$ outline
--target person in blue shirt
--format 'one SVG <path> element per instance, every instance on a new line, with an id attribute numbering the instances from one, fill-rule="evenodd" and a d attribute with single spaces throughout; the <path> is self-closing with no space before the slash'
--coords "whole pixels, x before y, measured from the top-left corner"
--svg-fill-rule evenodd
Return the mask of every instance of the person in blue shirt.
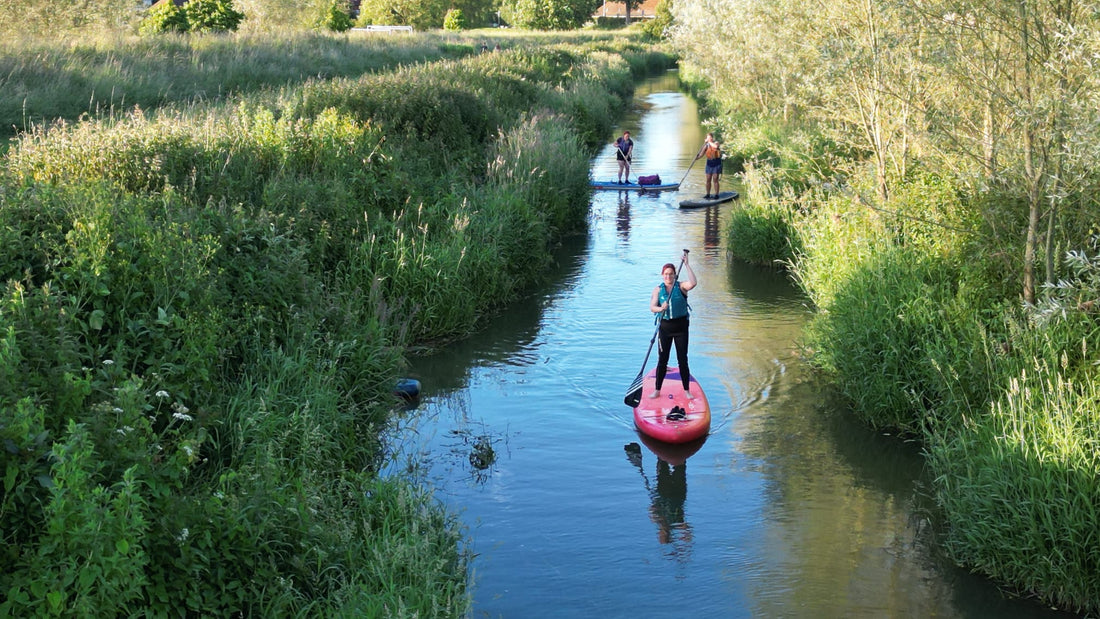
<path id="1" fill-rule="evenodd" d="M 662 267 L 662 283 L 655 287 L 651 296 L 651 311 L 659 315 L 659 353 L 656 371 L 655 391 L 650 394 L 650 398 L 658 398 L 666 374 L 671 351 L 671 345 L 675 345 L 681 379 L 687 399 L 695 399 L 689 390 L 690 374 L 688 363 L 688 345 L 689 311 L 687 303 L 687 293 L 697 285 L 697 279 L 689 263 L 687 251 L 682 256 L 681 272 L 687 276 L 685 281 L 679 281 L 675 265 L 668 263 Z"/>

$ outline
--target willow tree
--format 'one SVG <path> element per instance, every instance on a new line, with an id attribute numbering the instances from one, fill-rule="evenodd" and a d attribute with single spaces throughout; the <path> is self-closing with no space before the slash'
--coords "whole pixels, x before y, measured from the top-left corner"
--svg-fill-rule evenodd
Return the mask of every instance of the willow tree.
<path id="1" fill-rule="evenodd" d="M 919 31 L 910 26 L 890 3 L 873 0 L 832 0 L 811 5 L 795 0 L 702 0 L 677 3 L 673 39 L 685 56 L 702 65 L 704 74 L 733 100 L 764 114 L 790 121 L 796 115 L 809 117 L 849 151 L 866 153 L 873 164 L 879 201 L 888 200 L 890 179 L 906 176 L 914 145 L 923 134 L 923 123 L 918 114 L 925 91 L 919 59 L 915 51 L 920 45 Z"/>
<path id="2" fill-rule="evenodd" d="M 921 78 L 922 67 L 916 53 L 921 44 L 921 32 L 907 23 L 891 4 L 873 0 L 834 0 L 821 7 L 819 18 L 822 22 L 820 43 L 824 59 L 817 79 L 823 98 L 821 122 L 838 128 L 840 141 L 868 153 L 874 165 L 876 194 L 881 202 L 889 200 L 891 179 L 906 177 L 914 149 L 923 132 L 923 122 L 919 114 L 927 91 Z"/>
<path id="3" fill-rule="evenodd" d="M 814 47 L 805 44 L 805 27 L 809 22 L 805 3 L 788 0 L 682 0 L 672 6 L 673 24 L 669 31 L 670 39 L 681 53 L 712 85 L 720 94 L 718 98 L 744 116 L 776 117 L 790 122 L 817 101 L 815 91 L 805 81 L 818 54 Z"/>
<path id="4" fill-rule="evenodd" d="M 1071 178 L 1089 174 L 1088 167 L 1096 162 L 1074 150 L 1099 138 L 1095 125 L 1081 124 L 1081 115 L 1090 109 L 1089 79 L 1095 71 L 1082 47 L 1089 36 L 1096 36 L 1097 3 L 1074 0 L 922 0 L 912 5 L 936 37 L 937 45 L 929 60 L 941 66 L 980 109 L 954 109 L 956 118 L 981 116 L 980 148 L 961 148 L 962 153 L 981 153 L 982 168 L 988 182 L 1019 188 L 1028 208 L 1023 256 L 1022 297 L 1030 305 L 1036 300 L 1038 254 L 1042 245 L 1045 249 L 1046 281 L 1055 278 L 1054 245 L 1061 207 L 1072 189 Z M 952 142 L 962 145 L 975 143 L 975 135 L 953 129 Z M 1081 139 L 1081 131 L 1090 133 L 1089 139 Z M 1046 231 L 1040 230 L 1045 216 Z"/>

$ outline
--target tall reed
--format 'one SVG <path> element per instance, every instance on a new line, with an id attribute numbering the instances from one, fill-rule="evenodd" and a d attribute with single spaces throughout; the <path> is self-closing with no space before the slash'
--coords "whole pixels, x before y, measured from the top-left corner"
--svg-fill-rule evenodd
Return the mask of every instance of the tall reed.
<path id="1" fill-rule="evenodd" d="M 1100 528 L 1100 423 L 1100 387 L 1092 375 L 1079 383 L 1065 377 L 1064 368 L 1050 365 L 1050 359 L 1038 360 L 1014 377 L 986 411 L 974 411 L 954 433 L 936 433 L 929 444 L 930 463 L 936 476 L 936 495 L 949 523 L 946 546 L 957 560 L 1016 588 L 1033 594 L 1057 606 L 1086 612 L 1095 609 L 1100 595 L 1100 565 L 1096 536 Z"/>
<path id="2" fill-rule="evenodd" d="M 233 99 L 231 104 L 160 109 L 37 129 L 20 137 L 0 172 L 0 274 L 9 279 L 0 313 L 0 432 L 9 448 L 0 457 L 19 469 L 0 503 L 6 556 L 16 557 L 0 579 L 9 614 L 51 613 L 60 608 L 142 609 L 156 615 L 183 607 L 200 614 L 416 614 L 459 617 L 467 611 L 465 553 L 456 522 L 411 480 L 377 478 L 386 451 L 379 437 L 396 402 L 391 390 L 407 346 L 459 336 L 541 277 L 557 238 L 583 228 L 587 206 L 587 163 L 594 134 L 605 135 L 629 89 L 629 62 L 565 45 L 430 63 L 347 79 L 317 80 Z M 108 601 L 92 589 L 55 586 L 80 574 L 119 585 Z M 67 535 L 83 536 L 84 545 L 57 544 Z M 70 560 L 74 554 L 96 556 L 96 562 Z M 50 460 L 53 449 L 74 456 Z"/>

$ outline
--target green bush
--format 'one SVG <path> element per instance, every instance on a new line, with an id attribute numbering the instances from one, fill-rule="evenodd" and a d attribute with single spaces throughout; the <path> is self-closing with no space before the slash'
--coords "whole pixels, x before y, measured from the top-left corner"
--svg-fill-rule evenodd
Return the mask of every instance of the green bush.
<path id="1" fill-rule="evenodd" d="M 455 31 L 459 31 L 465 29 L 466 25 L 466 20 L 462 10 L 456 8 L 452 8 L 444 15 L 443 26 L 444 30 Z"/>
<path id="2" fill-rule="evenodd" d="M 354 24 L 351 18 L 346 11 L 341 8 L 341 4 L 337 2 L 333 2 L 325 7 L 316 25 L 318 28 L 335 32 L 345 32 L 351 29 Z"/>
<path id="3" fill-rule="evenodd" d="M 153 35 L 172 32 L 179 33 L 187 32 L 190 28 L 186 12 L 170 0 L 166 0 L 153 6 L 139 25 L 139 33 L 143 35 Z"/>
<path id="4" fill-rule="evenodd" d="M 244 17 L 244 14 L 234 9 L 232 0 L 190 0 L 183 6 L 189 25 L 189 29 L 194 32 L 227 32 L 236 31 Z"/>
<path id="5" fill-rule="evenodd" d="M 506 0 L 501 6 L 501 15 L 505 21 L 518 27 L 536 30 L 566 30 L 580 27 L 590 20 L 592 15 L 600 5 L 599 0 L 565 0 L 561 1 L 537 0 Z"/>

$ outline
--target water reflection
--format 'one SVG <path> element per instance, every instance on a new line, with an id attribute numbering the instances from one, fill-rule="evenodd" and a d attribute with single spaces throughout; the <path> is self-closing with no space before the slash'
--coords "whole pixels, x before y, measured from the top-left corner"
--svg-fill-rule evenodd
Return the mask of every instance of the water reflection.
<path id="1" fill-rule="evenodd" d="M 704 216 L 704 247 L 709 255 L 720 246 L 719 205 L 714 205 L 706 208 Z"/>
<path id="2" fill-rule="evenodd" d="M 630 231 L 630 220 L 631 216 L 630 191 L 623 191 L 619 193 L 619 200 L 616 218 L 616 229 L 621 240 L 625 241 L 629 241 Z"/>
<path id="3" fill-rule="evenodd" d="M 686 470 L 686 459 L 679 459 L 676 465 L 658 457 L 655 470 L 656 483 L 652 485 L 644 469 L 642 450 L 638 443 L 629 443 L 624 447 L 629 461 L 638 469 L 650 498 L 649 517 L 658 528 L 657 539 L 660 544 L 670 546 L 664 555 L 680 564 L 685 564 L 690 561 L 694 542 L 694 533 L 691 525 L 686 521 L 685 508 L 687 493 Z"/>

